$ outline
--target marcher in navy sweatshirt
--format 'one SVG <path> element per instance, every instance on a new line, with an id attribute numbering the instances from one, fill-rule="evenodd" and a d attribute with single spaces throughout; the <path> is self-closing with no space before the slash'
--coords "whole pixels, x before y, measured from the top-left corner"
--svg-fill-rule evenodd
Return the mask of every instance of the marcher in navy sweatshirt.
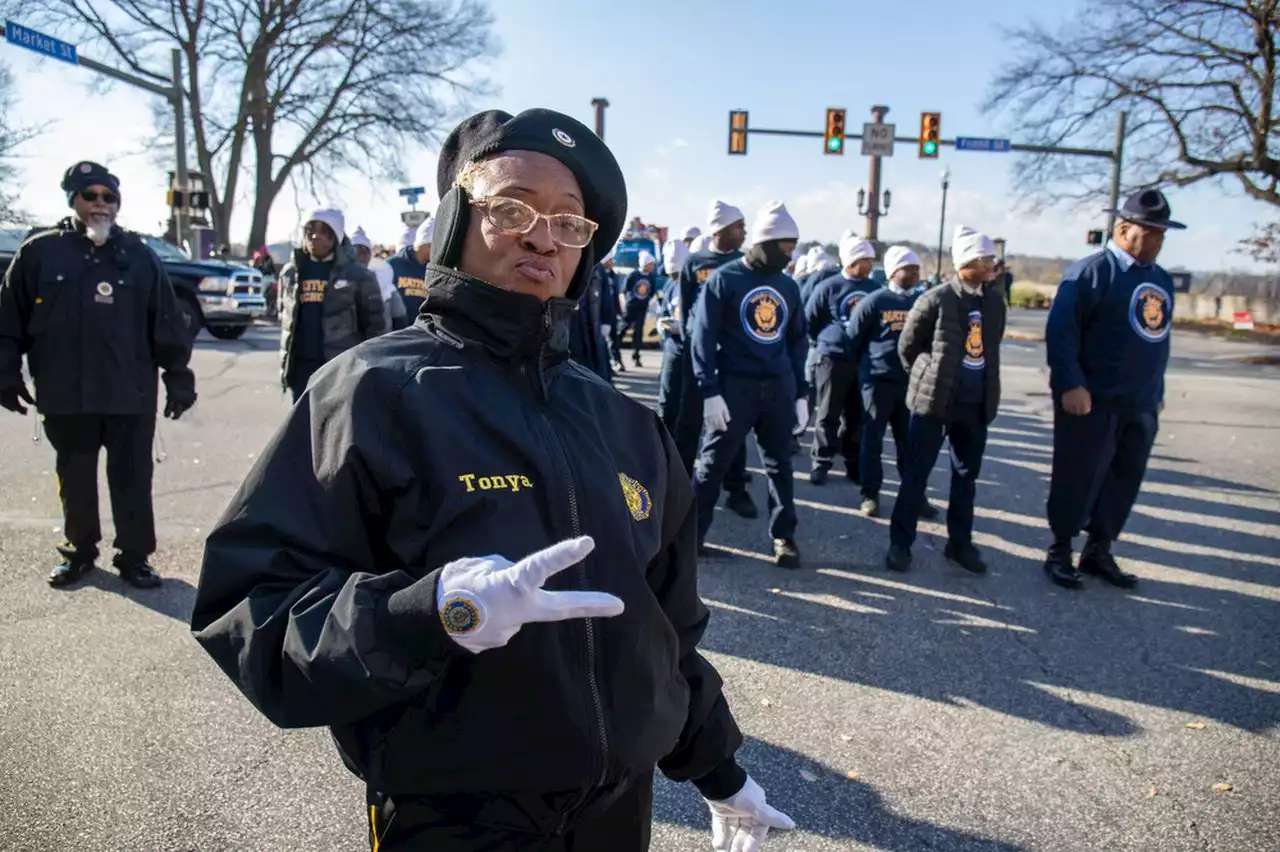
<path id="1" fill-rule="evenodd" d="M 1171 221 L 1168 201 L 1159 190 L 1144 190 L 1130 197 L 1116 214 L 1120 218 L 1104 251 L 1073 264 L 1066 272 L 1050 311 L 1046 332 L 1046 350 L 1055 405 L 1054 458 L 1047 512 L 1053 540 L 1043 566 L 1053 582 L 1072 589 L 1082 586 L 1081 572 L 1094 574 L 1121 588 L 1133 588 L 1136 578 L 1120 569 L 1111 553 L 1111 543 L 1118 538 L 1137 497 L 1156 435 L 1164 394 L 1164 376 L 1169 356 L 1175 293 L 1169 275 L 1154 262 L 1162 246 L 1166 229 L 1182 229 L 1184 225 Z M 1086 524 L 1089 537 L 1077 566 L 1072 564 L 1072 539 Z"/>
<path id="2" fill-rule="evenodd" d="M 863 411 L 860 465 L 862 502 L 861 509 L 866 516 L 875 517 L 879 514 L 879 491 L 883 481 L 881 457 L 886 429 L 892 427 L 899 479 L 903 480 L 907 454 L 910 411 L 906 402 L 909 380 L 898 351 L 900 338 L 908 315 L 918 296 L 915 290 L 920 274 L 920 260 L 914 252 L 902 246 L 893 246 L 886 251 L 883 264 L 890 283 L 863 298 L 845 326 L 849 350 L 859 363 L 859 376 Z M 920 504 L 919 515 L 926 518 L 935 518 L 938 512 L 925 497 Z"/>
<path id="3" fill-rule="evenodd" d="M 720 267 L 703 286 L 693 318 L 693 373 L 705 397 L 703 407 L 705 430 L 694 478 L 700 542 L 704 540 L 712 522 L 721 484 L 750 431 L 754 431 L 769 481 L 770 528 L 776 565 L 799 568 L 800 558 L 794 539 L 796 524 L 790 444 L 794 424 L 808 420 L 804 367 L 808 340 L 796 282 L 783 272 L 799 237 L 797 225 L 780 202 L 772 202 L 759 213 L 752 229 L 753 245 L 743 258 Z"/>
<path id="4" fill-rule="evenodd" d="M 869 242 L 850 235 L 840 246 L 842 272 L 818 283 L 805 305 L 811 348 L 817 352 L 813 373 L 816 390 L 816 409 L 810 480 L 815 486 L 824 484 L 838 452 L 844 458 L 847 479 L 858 482 L 862 409 L 857 358 L 849 351 L 845 326 L 858 302 L 880 286 L 868 277 L 874 264 L 876 248 Z"/>
<path id="5" fill-rule="evenodd" d="M 626 279 L 622 290 L 625 301 L 624 325 L 619 337 L 620 343 L 629 328 L 632 332 L 633 362 L 636 367 L 642 366 L 641 355 L 645 323 L 650 302 L 658 289 L 655 270 L 657 261 L 648 251 L 641 251 L 637 260 L 638 268 L 630 273 Z"/>

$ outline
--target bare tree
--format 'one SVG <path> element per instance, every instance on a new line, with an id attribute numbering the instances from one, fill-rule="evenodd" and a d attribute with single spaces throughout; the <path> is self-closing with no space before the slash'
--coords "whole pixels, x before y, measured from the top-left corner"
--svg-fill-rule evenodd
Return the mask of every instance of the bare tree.
<path id="1" fill-rule="evenodd" d="M 37 134 L 38 128 L 16 123 L 12 120 L 17 114 L 12 88 L 12 77 L 8 68 L 0 65 L 0 223 L 29 224 L 28 215 L 18 208 L 14 187 L 17 176 L 14 160 L 20 146 L 32 139 Z"/>
<path id="2" fill-rule="evenodd" d="M 1275 265 L 1280 264 L 1280 222 L 1274 222 L 1264 225 L 1259 225 L 1249 237 L 1239 241 L 1238 252 L 1246 255 L 1261 263 Z"/>
<path id="3" fill-rule="evenodd" d="M 1055 33 L 1037 24 L 1004 33 L 1015 58 L 997 73 L 982 107 L 987 113 L 1002 113 L 1021 140 L 1036 145 L 1112 148 L 1116 112 L 1129 111 L 1124 163 L 1126 187 L 1191 184 L 1216 178 L 1232 181 L 1253 199 L 1280 206 L 1280 106 L 1277 99 L 1277 35 L 1280 30 L 1279 0 L 1089 0 L 1084 10 Z M 1095 199 L 1104 192 L 1111 163 L 1085 158 L 1039 155 L 1022 157 L 1015 165 L 1017 184 L 1036 200 Z"/>
<path id="4" fill-rule="evenodd" d="M 196 167 L 213 182 L 210 212 L 217 242 L 230 242 L 229 225 L 246 177 L 254 210 L 247 245 L 263 244 L 272 203 L 290 180 L 301 180 L 314 187 L 347 168 L 390 179 L 403 177 L 402 161 L 408 146 L 430 144 L 472 96 L 489 93 L 488 83 L 474 71 L 478 61 L 492 55 L 491 14 L 482 0 L 88 0 L 22 0 L 40 22 L 59 32 L 69 31 L 105 48 L 132 73 L 162 80 L 169 48 L 177 47 L 184 55 L 185 87 Z M 156 110 L 159 130 L 172 132 L 172 117 Z"/>

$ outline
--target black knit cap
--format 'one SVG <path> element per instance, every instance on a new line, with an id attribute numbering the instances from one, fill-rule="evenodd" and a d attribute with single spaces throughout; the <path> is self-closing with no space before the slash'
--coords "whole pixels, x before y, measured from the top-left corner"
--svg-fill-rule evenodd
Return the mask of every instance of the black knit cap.
<path id="1" fill-rule="evenodd" d="M 627 206 L 625 179 L 616 160 L 606 145 L 589 128 L 567 115 L 544 109 L 529 109 L 514 116 L 498 109 L 481 112 L 463 121 L 445 140 L 439 158 L 437 176 L 438 195 L 442 198 L 454 187 L 458 173 L 468 164 L 504 151 L 523 150 L 540 152 L 556 159 L 572 171 L 583 194 L 584 214 L 599 226 L 591 244 L 595 258 L 603 257 L 615 243 L 623 228 Z"/>
<path id="2" fill-rule="evenodd" d="M 66 170 L 61 183 L 61 189 L 67 193 L 69 206 L 77 193 L 91 186 L 104 186 L 108 188 L 118 196 L 120 195 L 119 182 L 117 177 L 110 173 L 106 167 L 90 161 L 80 161 Z"/>

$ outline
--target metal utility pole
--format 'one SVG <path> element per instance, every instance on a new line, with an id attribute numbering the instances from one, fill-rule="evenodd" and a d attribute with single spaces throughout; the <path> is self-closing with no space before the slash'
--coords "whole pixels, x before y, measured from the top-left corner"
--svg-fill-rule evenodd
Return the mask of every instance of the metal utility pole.
<path id="1" fill-rule="evenodd" d="M 866 239 L 872 242 L 878 241 L 878 222 L 880 217 L 887 214 L 887 202 L 885 211 L 880 210 L 882 159 L 878 154 L 870 158 L 869 193 L 870 202 L 865 210 L 859 209 L 859 213 L 865 215 Z M 873 124 L 884 124 L 884 118 L 891 109 L 887 106 L 872 106 Z"/>
<path id="2" fill-rule="evenodd" d="M 1117 115 L 1115 147 L 1112 163 L 1112 172 L 1109 209 L 1116 210 L 1119 206 L 1119 196 L 1121 185 L 1121 176 L 1124 140 L 1126 130 L 1127 116 L 1127 111 L 1120 111 Z M 1108 214 L 1107 231 L 1108 236 L 1113 231 L 1116 218 L 1115 214 Z"/>
<path id="3" fill-rule="evenodd" d="M 943 247 L 945 231 L 945 216 L 947 192 L 949 187 L 950 170 L 948 165 L 942 173 L 942 197 L 937 262 L 937 277 L 938 283 L 941 283 L 942 277 Z"/>
<path id="4" fill-rule="evenodd" d="M 184 248 L 186 232 L 184 211 L 187 199 L 184 191 L 189 178 L 186 157 L 185 113 L 183 91 L 181 84 L 182 70 L 181 52 L 175 47 L 171 51 L 172 73 L 172 88 L 169 96 L 175 118 L 175 140 L 177 176 L 175 189 L 181 199 L 173 208 L 175 238 L 180 249 Z"/>
<path id="5" fill-rule="evenodd" d="M 595 110 L 595 132 L 598 137 L 603 140 L 605 136 L 605 111 L 609 105 L 608 99 L 601 97 L 599 98 L 594 98 L 591 103 Z"/>

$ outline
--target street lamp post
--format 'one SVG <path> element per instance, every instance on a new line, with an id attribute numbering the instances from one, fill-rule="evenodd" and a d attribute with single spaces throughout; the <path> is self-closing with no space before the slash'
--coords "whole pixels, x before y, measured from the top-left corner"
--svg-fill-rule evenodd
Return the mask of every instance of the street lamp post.
<path id="1" fill-rule="evenodd" d="M 947 193 L 949 187 L 950 171 L 949 166 L 944 169 L 941 175 L 942 199 L 941 208 L 937 265 L 937 278 L 939 285 L 942 279 L 941 275 L 943 256 L 943 245 L 945 230 L 945 217 Z"/>

